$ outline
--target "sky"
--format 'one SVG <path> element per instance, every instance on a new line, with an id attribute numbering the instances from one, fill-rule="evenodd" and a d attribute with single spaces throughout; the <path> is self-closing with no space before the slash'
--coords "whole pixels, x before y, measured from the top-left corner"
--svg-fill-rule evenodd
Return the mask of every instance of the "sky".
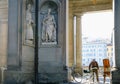
<path id="1" fill-rule="evenodd" d="M 111 39 L 111 34 L 113 30 L 114 26 L 114 15 L 112 11 L 103 11 L 99 12 L 94 12 L 83 14 L 82 19 L 82 35 L 85 36 L 86 36 L 92 39 L 100 38 L 107 39 Z"/>

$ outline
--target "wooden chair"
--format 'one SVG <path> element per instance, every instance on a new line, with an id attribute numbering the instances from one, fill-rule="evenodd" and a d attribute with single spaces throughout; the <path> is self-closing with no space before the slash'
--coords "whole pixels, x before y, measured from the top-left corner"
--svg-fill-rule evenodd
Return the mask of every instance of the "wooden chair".
<path id="1" fill-rule="evenodd" d="M 110 64 L 109 59 L 103 59 L 104 72 L 103 77 L 104 75 L 104 82 L 105 84 L 106 76 L 110 77 Z"/>

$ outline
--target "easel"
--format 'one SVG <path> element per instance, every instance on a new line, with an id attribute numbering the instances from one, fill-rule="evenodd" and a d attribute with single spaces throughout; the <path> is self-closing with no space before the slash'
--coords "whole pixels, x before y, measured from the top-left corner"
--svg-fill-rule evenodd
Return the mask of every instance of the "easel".
<path id="1" fill-rule="evenodd" d="M 110 66 L 109 59 L 103 59 L 104 72 L 103 77 L 104 75 L 104 82 L 105 84 L 106 76 L 110 77 Z"/>

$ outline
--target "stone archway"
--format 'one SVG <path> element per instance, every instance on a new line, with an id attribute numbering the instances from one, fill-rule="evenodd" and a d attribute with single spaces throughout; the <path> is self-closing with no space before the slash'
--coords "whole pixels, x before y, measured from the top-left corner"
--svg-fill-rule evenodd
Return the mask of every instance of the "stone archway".
<path id="1" fill-rule="evenodd" d="M 82 14 L 87 12 L 94 11 L 108 10 L 112 10 L 112 0 L 69 0 L 69 24 L 68 22 L 69 28 L 68 34 L 69 42 L 68 44 L 69 48 L 68 53 L 69 59 L 68 66 L 72 66 L 75 63 L 77 67 L 76 68 L 78 71 L 79 69 L 82 75 L 82 73 L 82 50 L 81 50 L 82 48 L 81 41 L 82 43 L 81 39 L 82 41 L 81 36 L 82 36 L 81 33 L 81 18 Z M 76 16 L 76 52 L 74 52 L 74 36 L 73 38 L 74 34 L 73 32 L 74 28 L 74 24 L 73 22 L 74 20 L 74 16 Z M 76 53 L 76 55 L 73 54 Z M 75 56 L 77 57 L 74 57 Z M 74 61 L 75 60 L 77 61 Z"/>

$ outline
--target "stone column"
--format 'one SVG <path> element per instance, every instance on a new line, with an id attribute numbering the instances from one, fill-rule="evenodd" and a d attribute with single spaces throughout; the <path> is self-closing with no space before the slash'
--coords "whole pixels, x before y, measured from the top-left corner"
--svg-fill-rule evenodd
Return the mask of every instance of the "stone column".
<path id="1" fill-rule="evenodd" d="M 73 33 L 74 29 L 74 24 L 73 26 L 74 19 L 72 7 L 72 5 L 69 1 L 69 18 L 68 16 L 69 20 L 68 18 L 69 24 L 68 22 L 69 27 L 68 34 L 68 67 L 71 67 L 73 65 L 74 61 L 74 40 L 73 35 L 74 37 L 74 31 Z M 71 75 L 71 70 L 68 69 L 68 81 L 71 81 L 72 80 Z"/>
<path id="2" fill-rule="evenodd" d="M 80 72 L 82 75 L 82 38 L 80 37 L 82 37 L 81 24 L 81 15 L 80 14 L 78 15 L 77 13 L 76 18 L 76 70 Z"/>
<path id="3" fill-rule="evenodd" d="M 68 53 L 69 57 L 69 64 L 67 65 L 72 66 L 74 62 L 74 37 L 73 39 L 74 34 L 73 29 L 74 31 L 73 27 L 74 29 L 73 24 L 73 20 L 74 22 L 73 18 L 74 18 L 72 14 L 70 14 L 69 19 L 69 55 Z"/>
<path id="4" fill-rule="evenodd" d="M 112 71 L 112 84 L 120 84 L 120 80 L 119 82 L 120 78 L 120 6 L 119 8 L 120 4 L 120 0 L 114 0 L 114 5 L 113 3 L 114 7 L 113 6 L 114 10 L 115 14 L 114 12 L 115 16 L 115 19 L 114 17 L 115 21 L 114 19 L 115 23 L 115 27 L 114 32 L 115 30 L 115 34 L 114 37 L 115 35 L 114 39 L 115 37 L 114 43 L 115 41 L 115 56 L 116 66 L 116 70 Z"/>
<path id="5" fill-rule="evenodd" d="M 8 56 L 7 52 L 7 48 L 8 34 L 8 4 L 7 0 L 0 0 L 0 67 L 3 67 L 7 66 L 7 54 Z"/>

